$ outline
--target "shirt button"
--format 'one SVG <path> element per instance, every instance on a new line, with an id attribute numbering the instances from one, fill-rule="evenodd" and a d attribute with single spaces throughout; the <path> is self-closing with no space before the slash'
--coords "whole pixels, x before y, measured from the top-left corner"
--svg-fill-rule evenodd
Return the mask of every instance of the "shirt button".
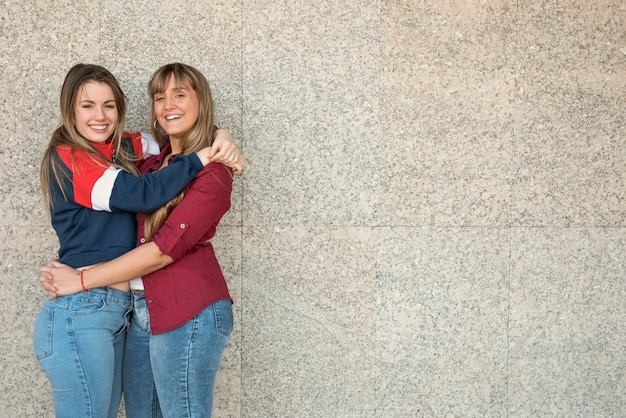
<path id="1" fill-rule="evenodd" d="M 186 228 L 186 224 L 182 223 L 179 225 L 180 229 L 182 229 Z"/>
<path id="2" fill-rule="evenodd" d="M 148 301 L 147 299 L 147 303 L 150 304 L 153 302 L 150 298 Z"/>
<path id="3" fill-rule="evenodd" d="M 142 244 L 146 242 L 145 238 L 141 238 L 140 240 L 140 244 L 141 242 Z"/>

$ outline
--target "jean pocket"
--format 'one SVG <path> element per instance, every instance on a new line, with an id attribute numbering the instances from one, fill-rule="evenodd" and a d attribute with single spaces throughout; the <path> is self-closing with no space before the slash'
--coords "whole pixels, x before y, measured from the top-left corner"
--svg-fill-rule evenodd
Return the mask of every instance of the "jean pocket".
<path id="1" fill-rule="evenodd" d="M 104 309 L 107 305 L 105 298 L 100 295 L 91 296 L 87 293 L 81 294 L 75 296 L 70 308 L 71 310 L 71 314 L 74 315 L 88 314 L 100 311 Z"/>
<path id="2" fill-rule="evenodd" d="M 33 348 L 35 356 L 39 360 L 49 357 L 52 353 L 53 334 L 54 326 L 54 310 L 45 306 L 41 310 L 35 324 L 33 339 Z"/>
<path id="3" fill-rule="evenodd" d="M 234 323 L 232 307 L 232 303 L 228 300 L 222 300 L 213 304 L 214 316 L 215 314 L 216 328 L 217 332 L 227 337 L 229 337 L 233 330 Z"/>

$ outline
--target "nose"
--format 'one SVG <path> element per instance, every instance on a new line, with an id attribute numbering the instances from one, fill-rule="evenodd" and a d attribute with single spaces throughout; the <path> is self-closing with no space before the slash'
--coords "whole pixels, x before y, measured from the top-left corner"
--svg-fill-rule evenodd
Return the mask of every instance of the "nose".
<path id="1" fill-rule="evenodd" d="M 101 107 L 96 107 L 95 112 L 95 118 L 98 119 L 106 119 L 104 109 Z"/>
<path id="2" fill-rule="evenodd" d="M 173 107 L 174 105 L 173 101 L 170 97 L 166 97 L 165 100 L 164 107 L 165 109 L 169 109 Z"/>

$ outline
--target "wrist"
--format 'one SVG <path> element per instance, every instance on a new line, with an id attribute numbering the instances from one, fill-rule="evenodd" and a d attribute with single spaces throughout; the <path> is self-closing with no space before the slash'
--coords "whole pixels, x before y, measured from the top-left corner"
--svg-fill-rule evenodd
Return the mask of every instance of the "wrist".
<path id="1" fill-rule="evenodd" d="M 84 282 L 86 269 L 82 269 L 80 272 L 80 279 L 82 290 L 86 292 L 89 292 L 89 289 L 86 287 Z"/>

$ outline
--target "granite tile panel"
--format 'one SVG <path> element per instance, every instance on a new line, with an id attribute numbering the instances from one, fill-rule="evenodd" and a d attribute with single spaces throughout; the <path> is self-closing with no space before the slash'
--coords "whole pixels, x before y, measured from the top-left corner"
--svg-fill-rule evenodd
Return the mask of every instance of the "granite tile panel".
<path id="1" fill-rule="evenodd" d="M 38 365 L 32 350 L 32 334 L 36 317 L 48 293 L 40 286 L 38 278 L 38 267 L 56 256 L 57 244 L 56 237 L 52 231 L 38 226 L 26 226 L 17 224 L 12 226 L 0 225 L 0 236 L 4 238 L 4 244 L 0 246 L 0 304 L 4 307 L 0 311 L 0 367 L 0 417 L 53 417 L 51 391 L 47 380 Z"/>
<path id="2" fill-rule="evenodd" d="M 34 144 L 46 135 L 42 133 L 29 132 L 18 140 L 14 140 L 7 146 L 0 147 L 0 160 L 5 162 L 6 170 L 0 170 L 0 213 L 0 225 L 10 226 L 18 224 L 27 227 L 34 225 L 44 225 L 49 224 L 49 216 L 43 202 L 39 174 L 41 159 L 46 144 L 24 146 L 18 142 L 26 142 L 29 138 Z M 34 135 L 41 136 L 35 139 Z M 50 140 L 47 136 L 45 141 Z"/>
<path id="3" fill-rule="evenodd" d="M 6 169 L 0 171 L 0 193 L 3 197 L 0 206 L 1 217 L 0 224 L 8 225 L 30 223 L 33 217 L 38 218 L 42 216 L 41 196 L 39 192 L 39 166 L 41 155 L 50 138 L 51 133 L 59 125 L 58 98 L 61 83 L 69 66 L 76 62 L 86 60 L 97 60 L 99 55 L 98 32 L 98 12 L 96 3 L 82 1 L 70 2 L 18 1 L 6 0 L 0 8 L 0 79 L 2 83 L 4 101 L 0 101 L 0 135 L 3 145 L 0 155 Z"/>
<path id="4" fill-rule="evenodd" d="M 241 228 L 229 226 L 219 226 L 216 234 L 212 241 L 215 253 L 227 282 L 230 294 L 233 300 L 234 327 L 222 360 L 215 384 L 213 411 L 212 417 L 237 417 L 241 416 L 242 393 L 241 388 L 242 323 L 241 319 L 242 315 L 241 275 L 242 267 L 242 235 Z"/>
<path id="5" fill-rule="evenodd" d="M 370 228 L 277 227 L 244 228 L 243 246 L 246 256 L 243 261 L 242 304 L 242 416 L 282 416 L 355 417 L 374 416 L 376 377 L 374 373 L 376 273 L 372 250 L 376 242 L 376 231 Z"/>
<path id="6" fill-rule="evenodd" d="M 182 62 L 196 67 L 205 75 L 211 86 L 216 106 L 216 119 L 240 129 L 241 115 L 241 5 L 237 3 L 202 0 L 193 2 L 177 1 L 157 3 L 139 0 L 129 2 L 114 0 L 102 4 L 102 25 L 108 29 L 103 34 L 103 56 L 107 67 L 116 74 L 129 97 L 129 127 L 135 129 L 149 129 L 150 100 L 146 90 L 149 79 L 158 67 L 171 62 Z"/>
<path id="7" fill-rule="evenodd" d="M 241 3 L 221 1 L 217 2 L 208 0 L 192 1 L 153 2 L 140 0 L 126 1 L 113 0 L 102 4 L 102 26 L 108 29 L 102 33 L 102 53 L 104 65 L 116 75 L 129 100 L 127 129 L 150 131 L 150 116 L 151 102 L 147 94 L 147 84 L 152 75 L 160 66 L 173 62 L 181 62 L 194 66 L 204 74 L 211 87 L 215 109 L 215 122 L 217 126 L 227 128 L 232 134 L 238 147 L 245 153 L 242 129 L 241 87 L 242 83 L 241 66 Z M 241 225 L 242 177 L 237 177 L 234 183 L 231 209 L 222 221 L 224 225 Z"/>
<path id="8" fill-rule="evenodd" d="M 39 181 L 40 158 L 53 130 L 59 125 L 58 106 L 58 94 L 69 63 L 97 60 L 99 50 L 94 41 L 97 30 L 97 10 L 82 2 L 20 2 L 6 1 L 0 11 L 0 72 L 5 98 L 0 105 L 0 131 L 3 141 L 0 157 L 5 168 L 0 174 L 1 214 L 0 235 L 3 239 L 0 249 L 0 300 L 3 304 L 0 366 L 3 371 L 0 381 L 0 416 L 39 417 L 53 416 L 51 392 L 47 380 L 39 368 L 32 352 L 32 332 L 38 311 L 46 296 L 37 279 L 39 265 L 55 258 L 58 244 L 42 202 Z M 69 17 L 70 22 L 80 23 L 80 27 L 69 27 L 61 22 Z"/>
<path id="9" fill-rule="evenodd" d="M 58 122 L 58 95 L 65 73 L 76 61 L 103 64 L 118 77 L 131 102 L 127 129 L 149 130 L 146 83 L 157 66 L 176 60 L 194 65 L 206 75 L 213 89 L 217 125 L 230 129 L 249 162 L 249 171 L 236 179 L 232 205 L 213 242 L 234 300 L 235 326 L 217 377 L 214 416 L 430 417 L 435 416 L 533 417 L 538 416 L 626 416 L 625 309 L 625 213 L 626 3 L 619 0 L 523 0 L 369 1 L 265 2 L 112 0 L 108 2 L 5 0 L 0 8 L 0 82 L 6 95 L 0 106 L 0 160 L 5 165 L 0 176 L 0 303 L 0 417 L 53 417 L 51 388 L 32 354 L 32 330 L 45 293 L 37 281 L 37 267 L 56 256 L 58 244 L 41 203 L 38 174 L 40 156 Z"/>
<path id="10" fill-rule="evenodd" d="M 518 17 L 518 36 L 516 49 L 515 178 L 512 217 L 512 224 L 523 226 L 623 226 L 626 219 L 624 204 L 626 189 L 625 158 L 626 123 L 623 116 L 626 109 L 626 39 L 625 34 L 626 4 L 619 1 L 602 0 L 597 2 L 571 1 L 563 3 L 520 1 Z"/>
<path id="11" fill-rule="evenodd" d="M 514 137 L 513 115 L 514 71 L 511 52 L 515 37 L 514 6 L 513 1 L 479 2 L 413 2 L 383 1 L 381 7 L 381 53 L 380 132 L 384 141 L 377 155 L 379 171 L 377 224 L 407 226 L 503 226 L 508 224 L 510 208 L 512 144 Z"/>
<path id="12" fill-rule="evenodd" d="M 512 235 L 509 342 L 509 416 L 521 417 L 542 416 L 568 417 L 575 416 L 623 416 L 626 412 L 626 383 L 624 349 L 626 345 L 626 332 L 623 325 L 626 314 L 626 295 L 624 254 L 626 250 L 626 231 L 622 228 L 513 228 Z"/>
<path id="13" fill-rule="evenodd" d="M 378 372 L 376 417 L 458 417 L 462 416 L 504 417 L 507 410 L 507 340 L 509 233 L 507 229 L 484 228 L 380 228 L 377 253 L 378 281 L 377 314 L 376 318 L 377 340 L 376 358 Z"/>
<path id="14" fill-rule="evenodd" d="M 267 223 L 292 226 L 304 225 L 366 226 L 374 222 L 377 174 L 375 157 L 378 144 L 378 66 L 379 62 L 378 39 L 378 4 L 367 1 L 344 2 L 327 0 L 310 3 L 296 3 L 251 1 L 244 4 L 244 81 L 243 85 L 246 146 L 250 161 L 250 174 L 245 183 L 244 203 L 245 209 L 244 220 L 246 225 L 263 225 Z"/>

